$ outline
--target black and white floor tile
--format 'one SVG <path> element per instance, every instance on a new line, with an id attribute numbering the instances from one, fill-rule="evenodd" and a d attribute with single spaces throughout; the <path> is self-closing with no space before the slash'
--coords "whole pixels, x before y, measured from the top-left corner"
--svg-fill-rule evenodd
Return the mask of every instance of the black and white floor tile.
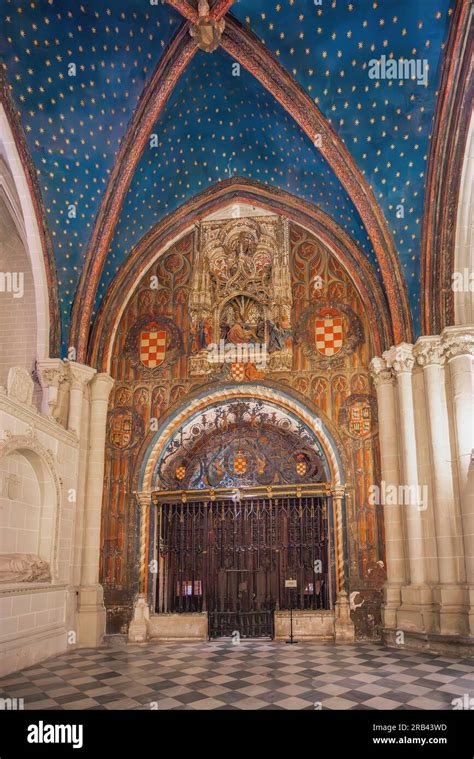
<path id="1" fill-rule="evenodd" d="M 378 644 L 360 643 L 354 645 L 301 643 L 293 646 L 267 641 L 245 641 L 235 645 L 230 641 L 189 644 L 126 645 L 123 641 L 112 641 L 101 649 L 81 650 L 52 659 L 0 680 L 0 698 L 23 698 L 25 710 L 64 710 L 79 709 L 110 710 L 141 710 L 152 709 L 175 710 L 260 710 L 369 709 L 375 710 L 434 709 L 453 709 L 453 698 L 474 698 L 474 660 L 461 660 L 430 654 L 388 649 Z"/>

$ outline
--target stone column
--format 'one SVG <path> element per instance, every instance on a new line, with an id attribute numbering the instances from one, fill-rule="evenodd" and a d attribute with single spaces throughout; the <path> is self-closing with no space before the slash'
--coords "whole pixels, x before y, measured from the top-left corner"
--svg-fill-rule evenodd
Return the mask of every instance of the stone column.
<path id="1" fill-rule="evenodd" d="M 60 419 L 60 385 L 68 379 L 68 373 L 64 362 L 60 359 L 49 358 L 36 362 L 36 369 L 43 392 L 41 412 L 52 417 L 58 422 Z"/>
<path id="2" fill-rule="evenodd" d="M 413 354 L 413 346 L 404 343 L 399 346 L 392 348 L 383 355 L 388 367 L 393 369 L 397 382 L 397 389 L 400 426 L 401 460 L 402 464 L 404 493 L 407 493 L 409 501 L 411 494 L 418 493 L 417 454 L 412 384 L 412 371 L 415 361 Z M 416 504 L 404 504 L 406 509 L 407 539 L 410 576 L 410 584 L 419 585 L 425 583 L 425 563 L 423 553 L 423 534 L 421 514 Z"/>
<path id="3" fill-rule="evenodd" d="M 410 585 L 402 588 L 402 606 L 397 613 L 397 627 L 404 630 L 431 631 L 433 627 L 432 593 L 426 582 L 422 513 L 418 501 L 419 488 L 415 426 L 415 415 L 413 399 L 412 372 L 415 362 L 412 345 L 403 343 L 382 354 L 388 367 L 392 369 L 396 377 L 397 389 L 401 462 L 402 466 L 403 489 L 399 488 L 399 504 L 405 510 L 406 524 L 406 537 L 410 579 Z"/>
<path id="4" fill-rule="evenodd" d="M 78 613 L 78 646 L 83 647 L 96 647 L 101 643 L 105 630 L 105 609 L 103 601 L 103 590 L 99 582 L 99 564 L 101 517 L 105 452 L 106 422 L 107 418 L 108 400 L 114 381 L 108 374 L 96 374 L 91 386 L 91 398 L 89 436 L 89 448 L 87 460 L 87 474 L 84 519 L 84 541 L 82 555 L 81 586 L 79 590 Z"/>
<path id="5" fill-rule="evenodd" d="M 147 556 L 148 532 L 148 520 L 149 510 L 151 506 L 151 495 L 145 492 L 141 492 L 136 495 L 140 513 L 140 539 L 139 562 L 139 592 L 144 594 L 146 589 L 146 577 L 148 568 L 146 560 Z"/>
<path id="6" fill-rule="evenodd" d="M 69 390 L 69 408 L 67 422 L 68 430 L 74 433 L 78 439 L 76 482 L 75 486 L 76 492 L 73 517 L 74 552 L 70 570 L 70 587 L 68 591 L 68 601 L 67 605 L 68 629 L 73 629 L 77 623 L 76 617 L 77 609 L 77 589 L 80 583 L 80 574 L 82 559 L 82 538 L 87 460 L 87 420 L 88 416 L 87 401 L 85 397 L 85 389 L 96 373 L 95 369 L 79 363 L 70 362 L 67 366 L 68 370 Z"/>
<path id="7" fill-rule="evenodd" d="M 353 623 L 350 617 L 350 610 L 349 599 L 346 587 L 346 582 L 344 570 L 344 537 L 343 508 L 342 508 L 345 491 L 343 487 L 335 487 L 331 492 L 334 508 L 335 559 L 336 598 L 335 609 L 335 641 L 351 641 L 355 639 L 355 632 Z"/>
<path id="8" fill-rule="evenodd" d="M 82 417 L 83 417 L 83 400 L 85 387 L 92 379 L 96 373 L 96 370 L 86 365 L 70 362 L 69 367 L 70 391 L 69 403 L 68 426 L 68 430 L 74 432 L 78 438 L 80 437 Z"/>
<path id="9" fill-rule="evenodd" d="M 392 371 L 388 368 L 384 359 L 378 357 L 371 360 L 370 369 L 377 395 L 379 435 L 381 458 L 381 478 L 380 489 L 396 488 L 397 493 L 400 483 L 397 408 L 395 390 L 395 379 Z M 386 628 L 396 628 L 396 612 L 401 603 L 401 588 L 407 583 L 406 568 L 405 541 L 402 510 L 399 502 L 395 504 L 383 504 L 385 539 L 387 581 L 384 587 L 383 621 Z"/>
<path id="10" fill-rule="evenodd" d="M 435 530 L 439 578 L 440 584 L 436 594 L 436 601 L 440 609 L 440 634 L 466 634 L 466 630 L 462 623 L 462 592 L 459 582 L 460 578 L 459 565 L 459 514 L 456 507 L 451 466 L 452 455 L 450 443 L 449 424 L 443 373 L 444 358 L 440 338 L 436 336 L 420 337 L 415 346 L 414 353 L 418 363 L 423 369 L 427 419 L 428 419 Z"/>
<path id="11" fill-rule="evenodd" d="M 145 591 L 147 567 L 147 550 L 148 532 L 147 528 L 148 524 L 148 515 L 151 504 L 151 494 L 144 492 L 136 493 L 136 498 L 140 513 L 140 539 L 139 562 L 139 592 L 134 605 L 134 616 L 129 626 L 128 635 L 129 642 L 140 643 L 147 641 L 149 635 L 148 626 L 148 622 L 150 618 L 150 609 Z"/>
<path id="12" fill-rule="evenodd" d="M 443 348 L 449 367 L 451 382 L 451 391 L 456 447 L 456 458 L 461 509 L 465 564 L 468 596 L 470 634 L 474 636 L 474 459 L 473 455 L 474 447 L 474 327 L 448 327 L 442 334 Z"/>

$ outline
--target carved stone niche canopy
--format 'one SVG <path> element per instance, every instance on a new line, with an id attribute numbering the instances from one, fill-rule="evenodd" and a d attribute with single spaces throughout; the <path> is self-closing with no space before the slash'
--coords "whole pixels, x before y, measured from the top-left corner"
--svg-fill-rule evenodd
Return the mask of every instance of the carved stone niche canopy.
<path id="1" fill-rule="evenodd" d="M 7 430 L 0 444 L 0 463 L 11 454 L 18 452 L 22 455 L 27 454 L 30 461 L 34 458 L 35 476 L 41 492 L 40 507 L 40 524 L 38 536 L 40 543 L 41 556 L 27 551 L 8 552 L 0 553 L 0 583 L 41 582 L 50 582 L 58 577 L 58 561 L 61 487 L 62 483 L 57 472 L 57 459 L 50 449 L 46 449 L 38 439 L 35 429 L 30 427 L 24 435 L 13 435 Z M 4 472 L 0 488 L 0 496 L 15 502 L 20 495 L 21 478 Z"/>
<path id="2" fill-rule="evenodd" d="M 190 371 L 192 375 L 216 375 L 215 379 L 254 380 L 257 372 L 289 370 L 292 365 L 292 296 L 289 261 L 289 229 L 288 220 L 273 215 L 204 222 L 198 226 L 195 264 L 190 301 L 190 319 L 191 341 Z M 223 358 L 222 349 L 229 346 L 239 346 L 234 359 Z M 210 346 L 220 346 L 221 352 L 214 361 L 209 360 Z M 261 360 L 253 359 L 256 354 Z"/>

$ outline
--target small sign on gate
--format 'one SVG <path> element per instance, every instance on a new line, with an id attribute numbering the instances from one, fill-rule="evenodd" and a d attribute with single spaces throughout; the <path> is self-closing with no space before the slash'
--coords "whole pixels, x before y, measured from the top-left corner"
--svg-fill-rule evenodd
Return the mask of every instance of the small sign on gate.
<path id="1" fill-rule="evenodd" d="M 287 579 L 289 580 L 285 580 L 285 587 L 288 588 L 296 588 L 297 586 L 297 580 L 295 579 Z"/>

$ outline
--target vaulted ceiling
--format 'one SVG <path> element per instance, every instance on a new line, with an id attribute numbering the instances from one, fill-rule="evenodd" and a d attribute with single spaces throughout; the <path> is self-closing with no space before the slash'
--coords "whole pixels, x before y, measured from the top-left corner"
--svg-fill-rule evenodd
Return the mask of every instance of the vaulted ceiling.
<path id="1" fill-rule="evenodd" d="M 315 203 L 332 216 L 366 250 L 375 266 L 376 260 L 360 217 L 331 168 L 293 120 L 271 95 L 246 71 L 242 70 L 239 77 L 232 77 L 232 59 L 220 49 L 211 55 L 199 51 L 186 69 L 163 113 L 152 129 L 152 135 L 157 135 L 156 146 L 145 150 L 128 191 L 119 224 L 116 229 L 101 284 L 101 293 L 130 250 L 148 230 L 166 214 L 209 185 L 236 176 L 253 178 L 286 190 Z"/>
<path id="2" fill-rule="evenodd" d="M 363 178 L 383 216 L 408 292 L 415 332 L 419 332 L 420 296 L 420 240 L 426 167 L 437 91 L 453 3 L 448 0 L 321 0 L 237 0 L 219 5 L 231 7 L 225 21 L 230 31 L 237 22 L 262 42 L 267 52 L 315 104 L 351 157 L 338 165 L 314 144 L 303 124 L 297 124 L 288 105 L 275 99 L 265 84 L 243 68 L 236 70 L 230 53 L 239 54 L 231 40 L 213 53 L 190 50 L 175 62 L 181 74 L 149 131 L 143 151 L 135 156 L 132 148 L 123 159 L 135 168 L 124 185 L 123 208 L 118 202 L 113 230 L 104 240 L 104 261 L 96 256 L 94 235 L 107 187 L 118 170 L 116 159 L 130 123 L 144 99 L 160 60 L 164 62 L 173 40 L 187 22 L 174 7 L 135 0 L 83 0 L 0 0 L 0 51 L 6 76 L 24 129 L 43 199 L 56 260 L 64 345 L 67 341 L 71 310 L 85 261 L 95 268 L 98 293 L 91 293 L 91 308 L 96 309 L 112 278 L 137 241 L 168 213 L 214 183 L 237 176 L 264 182 L 317 204 L 350 234 L 382 277 L 374 227 L 363 216 L 357 192 L 349 192 L 350 174 Z M 430 70 L 426 86 L 410 80 L 370 79 L 368 62 L 383 55 L 397 59 L 426 59 Z M 173 4 L 191 13 L 198 3 L 181 0 Z M 403 218 L 397 218 L 397 207 L 403 205 Z M 183 40 L 191 39 L 184 29 Z"/>

